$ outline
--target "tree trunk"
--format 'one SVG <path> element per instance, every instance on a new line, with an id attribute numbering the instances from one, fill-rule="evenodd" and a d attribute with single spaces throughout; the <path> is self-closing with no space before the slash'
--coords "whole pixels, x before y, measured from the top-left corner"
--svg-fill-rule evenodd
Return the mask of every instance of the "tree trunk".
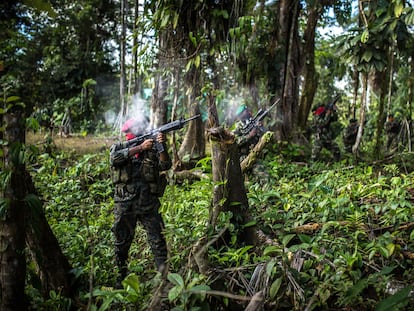
<path id="1" fill-rule="evenodd" d="M 377 91 L 379 92 L 379 96 L 378 115 L 376 122 L 375 141 L 374 152 L 374 156 L 377 160 L 382 153 L 382 148 L 384 141 L 383 136 L 384 130 L 385 110 L 385 104 L 387 93 L 386 72 L 380 73 L 382 72 L 376 72 L 376 79 L 378 84 Z"/>
<path id="2" fill-rule="evenodd" d="M 208 96 L 209 126 L 208 132 L 211 149 L 212 160 L 213 196 L 213 201 L 210 213 L 209 227 L 215 228 L 219 214 L 225 212 L 229 212 L 233 215 L 230 221 L 238 231 L 238 243 L 255 244 L 256 240 L 255 231 L 256 226 L 245 227 L 243 226 L 251 220 L 248 210 L 248 201 L 244 181 L 244 177 L 241 170 L 239 149 L 233 134 L 219 126 L 219 119 L 214 95 L 215 87 Z M 210 67 L 215 68 L 215 60 L 210 58 Z M 213 78 L 213 86 L 217 87 L 217 80 Z M 227 241 L 231 238 L 227 236 L 219 241 Z"/>
<path id="3" fill-rule="evenodd" d="M 195 166 L 195 162 L 199 160 L 205 156 L 205 147 L 204 124 L 201 118 L 191 121 L 186 131 L 184 139 L 179 149 L 178 154 L 181 163 L 183 162 L 188 163 L 184 167 L 188 169 Z M 192 90 L 188 96 L 187 108 L 191 115 L 201 114 L 197 99 L 200 95 L 200 70 L 194 67 L 187 73 L 186 82 L 186 89 Z"/>
<path id="4" fill-rule="evenodd" d="M 57 240 L 46 219 L 40 200 L 36 201 L 40 204 L 31 204 L 28 214 L 26 238 L 26 242 L 30 252 L 32 259 L 35 263 L 38 275 L 40 279 L 42 287 L 41 291 L 44 297 L 48 297 L 51 290 L 61 294 L 62 296 L 74 299 L 74 275 L 70 273 L 72 268 L 67 258 L 63 253 Z M 33 194 L 36 192 L 30 175 L 26 173 L 25 183 L 30 190 L 29 192 Z"/>
<path id="5" fill-rule="evenodd" d="M 127 104 L 125 101 L 125 86 L 126 76 L 125 67 L 126 45 L 126 0 L 121 0 L 120 2 L 121 6 L 120 10 L 121 16 L 121 25 L 120 48 L 120 85 L 119 85 L 121 109 L 119 121 L 119 128 L 121 127 L 123 122 L 125 118 L 128 114 L 128 109 Z"/>
<path id="6" fill-rule="evenodd" d="M 5 311 L 10 311 L 14 310 L 18 311 L 27 309 L 27 304 L 24 293 L 25 285 L 26 268 L 25 253 L 25 218 L 27 209 L 25 199 L 27 193 L 24 182 L 23 184 L 25 167 L 20 156 L 23 152 L 24 140 L 24 121 L 22 109 L 13 109 L 15 110 L 5 115 L 5 123 L 6 127 L 4 138 L 9 144 L 7 148 L 4 148 L 4 171 L 10 173 L 10 178 L 3 192 L 3 202 L 0 217 L 1 230 L 0 233 L 0 310 Z"/>
<path id="7" fill-rule="evenodd" d="M 354 70 L 352 75 L 353 79 L 353 101 L 352 106 L 348 112 L 348 115 L 353 118 L 356 118 L 356 109 L 358 96 L 359 90 L 359 79 L 360 75 L 358 70 L 357 70 L 356 66 L 354 66 Z"/>
<path id="8" fill-rule="evenodd" d="M 6 115 L 6 126 L 5 138 L 10 144 L 10 148 L 5 150 L 5 170 L 10 170 L 11 176 L 3 197 L 11 202 L 4 217 L 1 221 L 1 231 L 0 242 L 2 246 L 0 270 L 0 283 L 1 289 L 0 310 L 26 310 L 26 302 L 24 294 L 26 271 L 25 245 L 27 245 L 37 270 L 42 286 L 41 290 L 44 297 L 48 297 L 51 289 L 65 297 L 74 299 L 73 283 L 74 277 L 70 273 L 72 268 L 62 251 L 49 225 L 43 212 L 41 202 L 37 195 L 31 176 L 26 170 L 24 162 L 19 162 L 23 153 L 25 126 L 20 120 L 25 120 L 22 113 L 18 111 Z"/>
<path id="9" fill-rule="evenodd" d="M 306 131 L 307 121 L 312 105 L 317 88 L 318 82 L 318 75 L 315 69 L 315 33 L 321 10 L 319 1 L 315 1 L 314 5 L 310 6 L 308 9 L 308 17 L 306 27 L 304 34 L 304 60 L 303 86 L 303 90 L 298 115 L 298 127 L 302 129 L 302 131 Z"/>
<path id="10" fill-rule="evenodd" d="M 281 98 L 281 105 L 277 107 L 279 114 L 283 116 L 280 128 L 280 139 L 285 140 L 290 140 L 293 134 L 296 118 L 298 103 L 300 63 L 300 49 L 298 33 L 298 17 L 300 10 L 300 2 L 297 0 L 280 0 L 280 13 L 279 11 L 280 21 L 279 20 L 280 26 L 279 41 L 283 46 L 282 52 L 285 56 L 284 67 L 281 73 L 283 77 L 283 86 Z"/>
<path id="11" fill-rule="evenodd" d="M 171 47 L 168 46 L 168 30 L 162 30 L 159 37 L 159 50 L 164 52 L 158 54 L 158 65 L 157 72 L 155 75 L 155 84 L 154 89 L 152 93 L 151 108 L 151 116 L 150 121 L 151 125 L 155 128 L 167 123 L 167 113 L 168 103 L 166 99 L 168 83 L 166 76 L 164 75 L 162 71 L 164 68 L 168 68 L 169 64 L 167 58 L 163 54 L 171 50 Z"/>
<path id="12" fill-rule="evenodd" d="M 352 148 L 352 152 L 353 154 L 357 154 L 359 150 L 359 146 L 361 141 L 365 120 L 366 104 L 367 99 L 368 79 L 368 73 L 364 72 L 363 75 L 363 87 L 361 99 L 361 103 L 359 120 L 360 120 L 357 136 L 354 144 Z"/>
<path id="13" fill-rule="evenodd" d="M 213 202 L 210 214 L 210 219 L 209 224 L 212 228 L 216 227 L 218 217 L 221 212 L 231 212 L 233 216 L 231 220 L 232 224 L 237 228 L 238 232 L 239 243 L 255 244 L 256 240 L 255 230 L 255 226 L 244 228 L 244 225 L 251 220 L 248 210 L 248 201 L 244 181 L 244 177 L 242 173 L 239 160 L 240 156 L 238 150 L 238 146 L 234 140 L 234 136 L 221 128 L 213 128 L 209 130 L 212 159 L 212 169 L 214 189 L 213 192 Z"/>

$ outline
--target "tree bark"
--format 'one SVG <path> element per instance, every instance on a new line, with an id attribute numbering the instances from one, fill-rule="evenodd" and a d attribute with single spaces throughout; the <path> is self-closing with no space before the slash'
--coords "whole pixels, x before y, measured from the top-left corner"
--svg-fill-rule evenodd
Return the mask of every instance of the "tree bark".
<path id="1" fill-rule="evenodd" d="M 126 0 L 120 0 L 121 25 L 120 48 L 120 86 L 119 84 L 120 90 L 121 114 L 119 128 L 121 127 L 125 117 L 128 115 L 128 107 L 125 101 L 125 87 L 126 75 L 125 68 L 126 46 L 126 14 L 127 16 L 126 7 Z"/>
<path id="2" fill-rule="evenodd" d="M 157 71 L 155 75 L 155 85 L 152 93 L 151 108 L 151 115 L 150 122 L 152 127 L 156 128 L 166 123 L 167 123 L 167 111 L 168 103 L 165 98 L 166 98 L 168 83 L 166 76 L 164 75 L 162 71 L 164 68 L 168 68 L 169 65 L 166 57 L 162 54 L 171 49 L 168 45 L 168 33 L 166 30 L 162 30 L 159 37 L 159 50 L 163 52 L 158 53 L 158 66 Z"/>
<path id="3" fill-rule="evenodd" d="M 9 172 L 10 179 L 2 193 L 3 204 L 0 216 L 1 231 L 0 232 L 0 310 L 4 311 L 21 310 L 27 310 L 27 304 L 24 293 L 26 271 L 25 250 L 25 219 L 27 208 L 25 202 L 26 191 L 23 179 L 25 168 L 21 155 L 23 151 L 24 141 L 24 123 L 23 112 L 20 108 L 13 111 L 5 115 L 5 124 L 6 128 L 4 138 L 8 143 L 8 147 L 4 148 L 4 158 L 3 167 L 5 172 Z"/>
<path id="4" fill-rule="evenodd" d="M 188 169 L 195 166 L 195 162 L 199 160 L 205 156 L 205 147 L 204 124 L 201 118 L 191 121 L 186 131 L 185 136 L 178 152 L 178 156 L 181 163 L 188 163 L 184 167 Z M 186 89 L 190 89 L 192 90 L 188 95 L 187 107 L 191 114 L 192 115 L 200 114 L 200 108 L 196 98 L 200 96 L 200 70 L 194 67 L 187 73 L 186 80 Z"/>
<path id="5" fill-rule="evenodd" d="M 62 295 L 62 296 L 74 299 L 74 275 L 71 273 L 72 267 L 67 258 L 63 253 L 57 240 L 46 219 L 40 200 L 38 200 L 39 204 L 35 204 L 31 205 L 28 213 L 26 237 L 26 242 L 30 252 L 33 261 L 35 262 L 37 273 L 40 279 L 42 287 L 41 290 L 44 297 L 48 297 L 51 290 Z M 28 172 L 25 181 L 29 188 L 31 193 L 35 193 L 33 182 Z"/>
<path id="6" fill-rule="evenodd" d="M 361 103 L 359 119 L 359 126 L 356 139 L 354 144 L 352 147 L 352 152 L 353 154 L 357 154 L 359 150 L 359 146 L 361 141 L 363 131 L 365 122 L 366 104 L 367 99 L 368 83 L 368 73 L 364 72 L 363 75 L 363 84 L 362 88 L 363 88 L 361 99 Z"/>
<path id="7" fill-rule="evenodd" d="M 223 212 L 231 212 L 233 216 L 231 221 L 239 231 L 238 233 L 239 241 L 251 245 L 256 243 L 255 226 L 244 228 L 244 225 L 251 220 L 248 210 L 248 201 L 244 181 L 244 177 L 241 170 L 239 159 L 238 145 L 234 142 L 234 137 L 223 129 L 219 128 L 209 129 L 212 159 L 212 170 L 214 187 L 212 208 L 210 214 L 210 218 L 209 225 L 214 228 L 216 226 L 218 215 Z"/>
<path id="8" fill-rule="evenodd" d="M 41 290 L 44 297 L 48 297 L 51 290 L 73 300 L 74 296 L 73 276 L 70 272 L 72 268 L 62 251 L 57 240 L 50 227 L 43 212 L 41 202 L 37 195 L 31 176 L 27 171 L 23 160 L 25 127 L 23 113 L 17 110 L 6 114 L 6 125 L 5 138 L 9 143 L 10 147 L 5 149 L 5 157 L 4 166 L 5 170 L 10 170 L 10 180 L 4 192 L 4 197 L 9 203 L 4 216 L 0 221 L 1 225 L 0 238 L 0 310 L 27 310 L 27 302 L 24 295 L 26 272 L 26 261 L 25 252 L 26 244 L 36 267 L 42 286 Z"/>
<path id="9" fill-rule="evenodd" d="M 280 18 L 279 25 L 280 25 L 279 40 L 278 40 L 283 47 L 282 52 L 285 56 L 284 65 L 281 74 L 283 77 L 283 86 L 281 98 L 281 105 L 277 107 L 279 114 L 283 116 L 279 131 L 281 140 L 290 140 L 295 129 L 295 125 L 298 103 L 299 90 L 300 56 L 300 49 L 298 31 L 298 17 L 300 10 L 300 2 L 297 0 L 282 0 L 280 3 L 279 14 Z"/>
<path id="10" fill-rule="evenodd" d="M 303 78 L 304 81 L 302 90 L 303 89 L 298 115 L 298 126 L 304 131 L 306 131 L 307 121 L 312 105 L 315 94 L 317 89 L 319 77 L 315 69 L 315 35 L 317 23 L 319 19 L 321 8 L 318 0 L 313 5 L 308 8 L 308 14 L 307 25 L 304 34 L 304 60 L 305 58 Z"/>

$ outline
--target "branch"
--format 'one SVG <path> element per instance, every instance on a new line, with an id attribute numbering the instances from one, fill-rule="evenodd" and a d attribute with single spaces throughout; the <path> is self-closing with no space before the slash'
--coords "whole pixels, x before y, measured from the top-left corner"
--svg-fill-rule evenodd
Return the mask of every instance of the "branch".
<path id="1" fill-rule="evenodd" d="M 263 134 L 259 141 L 249 153 L 247 157 L 242 161 L 240 165 L 241 167 L 242 173 L 244 173 L 252 167 L 255 162 L 257 158 L 257 157 L 266 146 L 271 140 L 273 136 L 273 132 L 267 131 L 267 132 Z"/>

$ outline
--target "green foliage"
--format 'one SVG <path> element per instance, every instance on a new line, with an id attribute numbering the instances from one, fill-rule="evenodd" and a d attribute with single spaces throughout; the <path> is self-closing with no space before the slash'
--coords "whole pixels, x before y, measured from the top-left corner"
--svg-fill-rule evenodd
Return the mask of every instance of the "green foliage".
<path id="1" fill-rule="evenodd" d="M 173 310 L 193 310 L 192 306 L 197 306 L 202 309 L 208 306 L 205 300 L 206 298 L 206 291 L 210 290 L 209 286 L 204 284 L 206 277 L 192 273 L 189 271 L 187 275 L 185 281 L 180 274 L 172 273 L 168 274 L 168 279 L 173 286 L 170 290 L 168 294 L 168 298 L 170 302 L 174 303 L 175 307 Z"/>
<path id="2" fill-rule="evenodd" d="M 363 163 L 344 170 L 342 162 L 327 166 L 314 165 L 304 166 L 289 161 L 289 155 L 295 157 L 296 147 L 292 146 L 278 156 L 270 154 L 257 165 L 261 173 L 254 170 L 246 182 L 250 211 L 254 222 L 267 237 L 267 242 L 256 246 L 239 244 L 236 231 L 229 224 L 230 214 L 219 215 L 217 228 L 209 228 L 208 223 L 212 189 L 211 176 L 211 158 L 200 160 L 196 170 L 205 172 L 206 178 L 192 182 L 176 183 L 172 174 L 162 201 L 161 212 L 165 221 L 165 234 L 170 250 L 170 265 L 168 302 L 174 310 L 192 310 L 213 307 L 211 297 L 215 295 L 218 286 L 223 290 L 234 295 L 245 295 L 263 289 L 266 304 L 285 310 L 301 310 L 308 305 L 310 310 L 344 308 L 367 310 L 382 310 L 387 307 L 403 308 L 413 300 L 404 286 L 413 281 L 411 263 L 403 257 L 403 251 L 413 249 L 413 230 L 404 230 L 404 225 L 411 222 L 414 209 L 412 195 L 414 184 L 413 173 L 402 174 L 396 165 L 376 167 Z M 94 310 L 120 310 L 126 307 L 144 311 L 151 299 L 152 292 L 160 283 L 160 275 L 153 270 L 153 259 L 141 227 L 137 229 L 137 234 L 131 250 L 130 274 L 123 283 L 123 290 L 114 290 L 111 286 L 114 282 L 112 239 L 112 188 L 109 177 L 108 154 L 104 153 L 79 156 L 67 154 L 39 155 L 30 167 L 45 204 L 47 217 L 65 253 L 78 273 L 81 284 L 82 299 L 90 301 Z M 187 264 L 193 257 L 194 245 L 206 237 L 213 238 L 221 228 L 226 228 L 230 239 L 220 248 L 210 247 L 206 253 L 209 262 L 221 276 L 219 283 L 214 275 L 206 276 L 195 272 Z M 227 297 L 215 297 L 215 305 L 227 306 L 231 300 Z M 46 305 L 54 301 L 62 306 L 67 302 L 56 302 L 57 298 L 50 301 L 36 300 L 37 305 Z M 90 294 L 85 281 L 92 276 L 94 288 Z M 26 199 L 36 205 L 36 197 Z M 37 297 L 33 286 L 30 294 Z M 305 231 L 306 225 L 314 228 Z"/>

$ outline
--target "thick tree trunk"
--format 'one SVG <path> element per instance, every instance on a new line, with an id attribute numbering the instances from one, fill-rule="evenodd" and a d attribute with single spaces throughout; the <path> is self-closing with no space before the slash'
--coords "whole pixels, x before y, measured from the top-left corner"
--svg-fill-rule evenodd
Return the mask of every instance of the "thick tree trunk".
<path id="1" fill-rule="evenodd" d="M 5 123 L 6 127 L 4 138 L 9 144 L 4 150 L 4 171 L 9 173 L 10 178 L 3 193 L 3 202 L 0 217 L 0 306 L 0 310 L 5 311 L 10 311 L 14 310 L 18 311 L 27 309 L 27 305 L 24 293 L 26 272 L 25 249 L 25 226 L 26 212 L 27 208 L 24 200 L 27 193 L 23 182 L 25 167 L 21 156 L 24 143 L 24 123 L 23 112 L 19 109 L 5 115 Z"/>
<path id="2" fill-rule="evenodd" d="M 166 57 L 160 53 L 158 56 L 158 67 L 157 72 L 155 76 L 155 85 L 152 93 L 151 110 L 151 115 L 150 122 L 152 127 L 156 128 L 166 123 L 167 123 L 167 113 L 168 103 L 166 99 L 168 83 L 166 76 L 162 74 L 162 68 L 168 68 L 169 65 Z M 168 35 L 167 31 L 162 31 L 159 38 L 159 47 L 160 51 L 169 51 L 168 42 Z"/>
<path id="3" fill-rule="evenodd" d="M 185 162 L 184 168 L 188 169 L 194 166 L 196 162 L 205 156 L 205 149 L 204 124 L 201 118 L 191 121 L 186 131 L 184 139 L 179 149 L 178 154 L 181 163 Z M 191 115 L 200 114 L 200 108 L 198 104 L 197 97 L 200 96 L 200 69 L 194 68 L 187 74 L 186 81 L 186 89 L 190 89 L 192 90 L 188 96 L 187 108 Z"/>
<path id="4" fill-rule="evenodd" d="M 42 287 L 41 290 L 44 297 L 48 297 L 51 290 L 61 294 L 62 296 L 74 299 L 74 276 L 71 272 L 72 268 L 67 258 L 63 253 L 57 240 L 48 223 L 41 204 L 41 200 L 37 200 L 39 204 L 32 204 L 28 212 L 26 238 L 26 242 L 30 252 L 32 259 L 36 265 L 37 273 L 40 279 Z M 30 175 L 26 172 L 25 184 L 31 189 L 30 193 L 35 193 L 34 186 Z"/>
<path id="5" fill-rule="evenodd" d="M 279 130 L 280 134 L 280 139 L 289 141 L 294 134 L 296 117 L 298 104 L 299 89 L 300 57 L 300 47 L 298 33 L 298 17 L 300 10 L 300 2 L 297 0 L 281 0 L 280 3 L 279 16 L 281 17 L 279 23 L 280 24 L 279 41 L 283 48 L 282 50 L 285 56 L 284 67 L 281 74 L 283 77 L 283 87 L 281 97 L 281 104 L 278 108 L 279 115 L 282 115 L 282 123 Z"/>
<path id="6" fill-rule="evenodd" d="M 306 131 L 307 125 L 307 121 L 312 105 L 317 88 L 319 77 L 315 69 L 315 35 L 317 23 L 319 19 L 321 8 L 318 1 L 315 1 L 314 5 L 308 8 L 308 14 L 307 25 L 304 34 L 304 59 L 303 88 L 300 106 L 298 113 L 298 126 L 304 131 Z"/>
<path id="7" fill-rule="evenodd" d="M 382 147 L 384 142 L 383 135 L 384 131 L 385 111 L 385 104 L 387 93 L 388 88 L 387 87 L 386 78 L 386 73 L 376 72 L 376 79 L 378 84 L 379 84 L 376 90 L 379 94 L 378 116 L 376 122 L 375 140 L 374 153 L 377 160 L 382 153 Z"/>
<path id="8" fill-rule="evenodd" d="M 10 170 L 11 177 L 3 196 L 10 204 L 4 217 L 1 221 L 0 242 L 0 254 L 1 258 L 0 269 L 0 310 L 26 310 L 26 302 L 24 292 L 25 287 L 26 267 L 25 249 L 27 245 L 33 261 L 37 267 L 37 271 L 42 285 L 41 291 L 45 297 L 49 297 L 49 292 L 53 290 L 65 297 L 74 299 L 73 283 L 74 277 L 70 272 L 72 268 L 62 251 L 49 225 L 43 212 L 41 202 L 37 195 L 31 176 L 26 170 L 24 162 L 17 162 L 22 161 L 24 152 L 24 139 L 25 127 L 23 114 L 18 112 L 7 114 L 5 138 L 10 144 L 10 148 L 5 151 L 5 170 Z"/>
<path id="9" fill-rule="evenodd" d="M 244 228 L 244 225 L 251 220 L 248 210 L 248 201 L 244 181 L 244 177 L 242 173 L 239 160 L 240 156 L 238 150 L 238 146 L 234 140 L 234 136 L 221 128 L 214 128 L 209 130 L 212 159 L 212 169 L 214 189 L 213 192 L 213 202 L 210 214 L 210 226 L 215 228 L 219 214 L 223 212 L 231 212 L 233 216 L 231 221 L 238 230 L 239 243 L 255 244 L 256 240 L 255 230 L 254 226 Z"/>

